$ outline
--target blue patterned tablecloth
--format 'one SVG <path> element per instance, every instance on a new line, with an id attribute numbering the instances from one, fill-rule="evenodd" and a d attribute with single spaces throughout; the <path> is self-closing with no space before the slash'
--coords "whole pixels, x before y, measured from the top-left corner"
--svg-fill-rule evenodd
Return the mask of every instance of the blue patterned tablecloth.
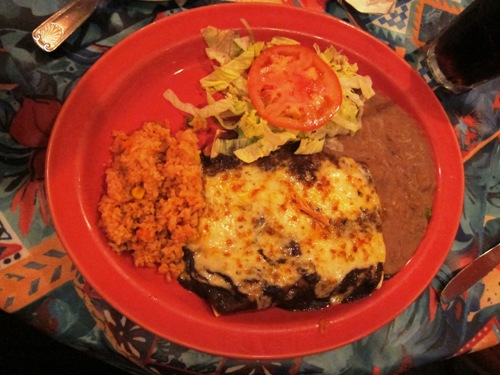
<path id="1" fill-rule="evenodd" d="M 128 35 L 150 23 L 181 10 L 172 2 L 153 3 L 134 1 L 102 0 L 89 20 L 59 49 L 49 55 L 36 47 L 30 32 L 47 17 L 68 2 L 63 0 L 0 0 L 0 309 L 15 315 L 59 341 L 82 350 L 135 374 L 226 374 L 270 373 L 275 374 L 390 374 L 453 356 L 493 346 L 500 342 L 500 267 L 496 268 L 446 309 L 439 305 L 437 296 L 452 274 L 500 240 L 500 79 L 493 80 L 463 95 L 455 96 L 436 86 L 422 61 L 427 41 L 470 2 L 466 0 L 399 0 L 391 13 L 368 15 L 342 9 L 337 2 L 330 2 L 324 7 L 331 15 L 353 22 L 390 46 L 416 70 L 434 90 L 450 118 L 463 154 L 465 174 L 465 191 L 463 215 L 456 238 L 446 261 L 427 290 L 396 319 L 371 335 L 349 345 L 330 352 L 286 360 L 237 360 L 209 355 L 180 346 L 152 334 L 120 314 L 94 291 L 77 272 L 55 234 L 47 204 L 44 185 L 45 153 L 52 126 L 65 100 L 78 80 L 103 54 Z"/>

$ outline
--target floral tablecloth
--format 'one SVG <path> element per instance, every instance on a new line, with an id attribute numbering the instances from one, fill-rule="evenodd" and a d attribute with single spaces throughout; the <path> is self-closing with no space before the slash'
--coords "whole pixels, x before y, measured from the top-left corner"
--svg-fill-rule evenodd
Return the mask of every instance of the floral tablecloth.
<path id="1" fill-rule="evenodd" d="M 45 153 L 52 126 L 65 100 L 78 80 L 103 54 L 128 35 L 154 21 L 182 10 L 171 1 L 157 3 L 136 1 L 102 0 L 93 15 L 62 47 L 50 54 L 38 49 L 31 37 L 31 31 L 47 17 L 68 2 L 63 0 L 2 0 L 0 8 L 0 309 L 13 314 L 59 341 L 90 353 L 133 374 L 213 374 L 245 374 L 260 373 L 283 374 L 389 374 L 450 357 L 496 345 L 500 340 L 500 265 L 445 309 L 439 304 L 437 296 L 452 274 L 500 240 L 500 79 L 493 80 L 463 95 L 455 96 L 436 86 L 422 60 L 426 42 L 471 0 L 399 0 L 389 14 L 360 14 L 349 8 L 345 10 L 335 1 L 324 4 L 320 1 L 296 2 L 297 6 L 312 6 L 357 25 L 386 43 L 412 66 L 434 90 L 450 118 L 463 154 L 465 174 L 465 193 L 462 220 L 447 260 L 425 292 L 396 319 L 374 333 L 350 345 L 326 353 L 285 360 L 238 360 L 213 356 L 183 347 L 150 333 L 120 314 L 92 289 L 74 267 L 54 231 L 44 189 Z"/>

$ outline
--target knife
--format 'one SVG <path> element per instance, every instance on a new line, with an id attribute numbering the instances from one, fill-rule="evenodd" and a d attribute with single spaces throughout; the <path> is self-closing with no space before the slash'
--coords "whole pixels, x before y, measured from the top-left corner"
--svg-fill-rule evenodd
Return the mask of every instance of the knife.
<path id="1" fill-rule="evenodd" d="M 453 277 L 443 290 L 440 297 L 440 302 L 445 305 L 449 304 L 453 300 L 472 286 L 497 266 L 500 262 L 500 244 L 498 244 L 491 248 L 469 264 Z"/>

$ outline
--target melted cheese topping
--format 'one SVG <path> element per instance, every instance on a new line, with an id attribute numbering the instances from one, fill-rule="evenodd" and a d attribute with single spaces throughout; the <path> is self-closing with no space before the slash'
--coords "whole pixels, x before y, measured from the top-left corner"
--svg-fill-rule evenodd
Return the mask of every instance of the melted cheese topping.
<path id="1" fill-rule="evenodd" d="M 270 171 L 262 170 L 254 163 L 220 172 L 213 176 L 205 176 L 204 186 L 207 206 L 200 219 L 198 240 L 188 246 L 194 253 L 195 267 L 201 278 L 212 285 L 231 289 L 234 285 L 260 308 L 267 307 L 271 302 L 264 292 L 270 285 L 284 288 L 291 286 L 307 275 L 317 275 L 320 279 L 315 288 L 317 298 L 330 298 L 332 303 L 341 302 L 332 292 L 351 270 L 371 267 L 385 261 L 385 248 L 381 232 L 380 203 L 369 174 L 351 158 L 341 158 L 337 163 L 325 158 L 315 173 L 316 179 L 309 183 L 290 173 L 286 165 Z"/>

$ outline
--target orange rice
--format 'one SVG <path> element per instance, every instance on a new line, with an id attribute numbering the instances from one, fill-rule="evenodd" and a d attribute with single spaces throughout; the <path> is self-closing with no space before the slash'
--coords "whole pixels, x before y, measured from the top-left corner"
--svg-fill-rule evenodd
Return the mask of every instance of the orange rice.
<path id="1" fill-rule="evenodd" d="M 196 134 L 191 130 L 181 131 L 172 136 L 169 129 L 160 123 L 149 122 L 130 135 L 115 131 L 111 148 L 112 162 L 106 173 L 107 191 L 99 203 L 98 209 L 101 215 L 101 224 L 110 246 L 117 252 L 131 252 L 136 266 L 155 267 L 169 279 L 177 277 L 183 269 L 183 246 L 189 241 L 196 238 L 199 216 L 205 205 L 202 189 L 202 170 Z"/>

